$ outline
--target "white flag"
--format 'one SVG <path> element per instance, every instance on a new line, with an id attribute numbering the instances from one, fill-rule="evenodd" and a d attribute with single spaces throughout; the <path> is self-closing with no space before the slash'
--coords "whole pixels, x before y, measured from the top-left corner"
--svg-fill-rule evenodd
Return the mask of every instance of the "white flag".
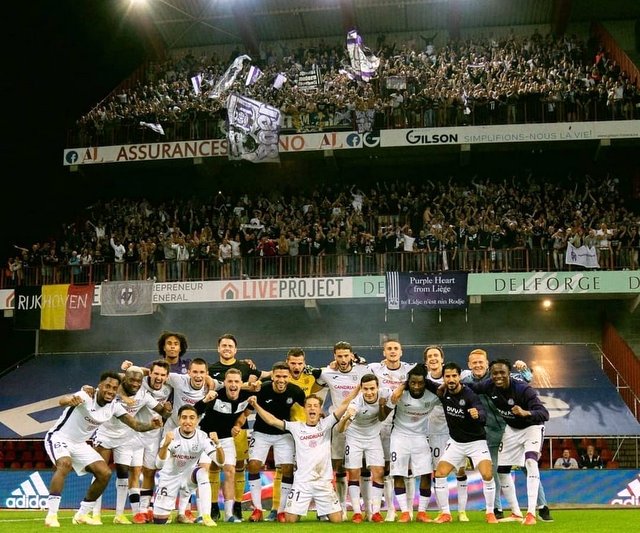
<path id="1" fill-rule="evenodd" d="M 374 76 L 379 64 L 379 59 L 372 53 L 370 49 L 364 46 L 363 41 L 357 30 L 352 30 L 347 33 L 347 49 L 351 66 L 360 79 L 364 81 L 369 81 Z"/>
<path id="2" fill-rule="evenodd" d="M 247 55 L 242 55 L 237 57 L 225 72 L 223 76 L 218 80 L 213 88 L 209 93 L 209 98 L 219 98 L 223 92 L 229 89 L 233 84 L 236 78 L 243 68 L 243 62 L 245 59 L 250 61 L 252 59 Z"/>
<path id="3" fill-rule="evenodd" d="M 245 82 L 245 86 L 249 86 L 253 84 L 262 76 L 262 72 L 260 68 L 256 66 L 251 66 L 247 75 Z"/>
<path id="4" fill-rule="evenodd" d="M 227 100 L 227 110 L 229 122 L 228 134 L 229 150 L 229 159 L 235 160 L 244 159 L 255 163 L 266 162 L 279 162 L 279 156 L 278 146 L 279 138 L 280 110 L 276 108 L 255 100 L 236 94 L 231 94 Z"/>
<path id="5" fill-rule="evenodd" d="M 287 80 L 287 77 L 282 73 L 278 73 L 273 83 L 273 87 L 276 89 L 281 89 L 283 85 Z"/>
<path id="6" fill-rule="evenodd" d="M 579 265 L 588 268 L 600 268 L 595 247 L 588 247 L 582 244 L 580 247 L 576 247 L 570 242 L 568 242 L 565 258 L 565 263 L 569 265 Z"/>
<path id="7" fill-rule="evenodd" d="M 157 133 L 161 135 L 165 135 L 165 133 L 163 127 L 158 123 L 150 123 L 142 121 L 139 122 L 140 126 L 146 127 Z"/>
<path id="8" fill-rule="evenodd" d="M 200 94 L 201 90 L 202 81 L 203 81 L 203 74 L 199 74 L 191 78 L 191 81 L 193 86 L 194 92 L 196 95 Z"/>

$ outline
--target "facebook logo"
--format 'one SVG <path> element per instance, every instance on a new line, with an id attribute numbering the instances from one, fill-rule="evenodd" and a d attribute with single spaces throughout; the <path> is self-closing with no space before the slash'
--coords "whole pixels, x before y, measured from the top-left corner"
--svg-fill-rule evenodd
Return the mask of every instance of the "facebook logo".
<path id="1" fill-rule="evenodd" d="M 68 164 L 75 164 L 78 160 L 78 153 L 75 151 L 70 151 L 66 154 L 65 159 Z"/>

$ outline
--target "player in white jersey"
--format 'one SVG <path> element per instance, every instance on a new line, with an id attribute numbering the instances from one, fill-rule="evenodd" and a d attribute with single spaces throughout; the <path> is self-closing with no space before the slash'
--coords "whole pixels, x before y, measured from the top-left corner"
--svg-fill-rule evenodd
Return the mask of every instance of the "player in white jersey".
<path id="1" fill-rule="evenodd" d="M 424 491 L 430 486 L 433 468 L 427 434 L 428 430 L 428 417 L 433 408 L 439 401 L 437 396 L 425 389 L 427 376 L 424 366 L 417 365 L 409 371 L 406 388 L 395 405 L 390 442 L 390 455 L 391 459 L 390 472 L 394 479 L 394 487 L 401 511 L 399 522 L 410 522 L 412 518 L 412 507 L 406 499 L 405 479 L 411 470 L 414 476 L 420 476 L 420 492 L 417 521 L 424 522 L 430 521 L 425 510 L 429 500 Z M 394 405 L 391 397 L 385 409 L 391 410 Z"/>
<path id="2" fill-rule="evenodd" d="M 208 375 L 208 364 L 204 359 L 196 358 L 190 362 L 188 374 L 184 375 L 170 372 L 167 384 L 171 386 L 174 392 L 173 403 L 173 413 L 165 426 L 164 434 L 170 430 L 178 427 L 178 411 L 184 405 L 194 405 L 205 397 L 207 393 L 210 389 L 218 389 L 221 385 L 215 380 Z"/>
<path id="3" fill-rule="evenodd" d="M 57 516 L 65 480 L 73 468 L 79 476 L 91 472 L 95 478 L 89 487 L 81 504 L 72 521 L 77 524 L 100 525 L 90 515 L 96 500 L 104 491 L 111 477 L 111 470 L 100 454 L 87 443 L 97 428 L 115 416 L 136 431 L 148 431 L 162 426 L 162 420 L 158 417 L 147 423 L 142 423 L 129 414 L 121 403 L 114 402 L 121 378 L 116 372 L 105 372 L 100 377 L 100 381 L 92 397 L 82 390 L 70 395 L 64 396 L 59 402 L 61 406 L 67 407 L 45 436 L 45 447 L 55 469 L 49 488 L 49 495 L 47 503 L 48 511 L 45 523 L 48 527 L 60 527 Z"/>
<path id="4" fill-rule="evenodd" d="M 377 376 L 369 373 L 362 377 L 360 383 L 360 393 L 351 401 L 345 414 L 338 425 L 338 430 L 346 434 L 345 457 L 345 465 L 348 475 L 348 490 L 353 509 L 352 521 L 360 524 L 363 520 L 360 503 L 361 494 L 360 481 L 363 460 L 371 473 L 372 481 L 370 522 L 380 522 L 384 520 L 380 512 L 384 480 L 384 454 L 380 434 L 380 402 L 385 403 L 391 392 L 387 389 L 379 389 Z"/>
<path id="5" fill-rule="evenodd" d="M 406 382 L 408 373 L 416 364 L 401 361 L 402 347 L 399 341 L 392 339 L 386 339 L 383 344 L 383 361 L 379 363 L 370 363 L 367 368 L 379 379 L 379 387 L 393 391 Z M 386 521 L 395 521 L 394 490 L 394 479 L 389 473 L 389 448 L 392 420 L 389 416 L 381 425 L 381 437 L 385 458 L 385 471 L 384 496 L 387 507 Z M 415 483 L 412 477 L 408 477 L 405 483 L 407 500 L 412 508 L 415 489 Z"/>
<path id="6" fill-rule="evenodd" d="M 349 396 L 359 385 L 361 377 L 368 371 L 364 365 L 354 365 L 354 356 L 350 342 L 340 341 L 334 345 L 333 351 L 335 363 L 335 369 L 328 366 L 322 369 L 315 382 L 320 386 L 328 388 L 331 402 L 330 412 L 342 404 L 345 398 Z M 331 443 L 331 456 L 336 479 L 336 488 L 341 506 L 343 510 L 343 519 L 346 519 L 347 476 L 343 466 L 345 445 L 345 435 L 334 428 Z"/>
<path id="7" fill-rule="evenodd" d="M 175 501 L 181 488 L 186 488 L 189 493 L 197 488 L 198 494 L 197 502 L 199 514 L 202 518 L 202 524 L 206 526 L 217 526 L 209 514 L 211 503 L 211 488 L 208 476 L 208 467 L 203 468 L 200 464 L 204 453 L 218 464 L 224 463 L 224 453 L 215 433 L 208 435 L 198 428 L 198 415 L 195 407 L 185 403 L 180 409 L 178 415 L 178 428 L 165 433 L 158 453 L 156 465 L 159 469 L 158 479 L 155 495 L 153 522 L 157 524 L 166 524 L 171 513 L 175 507 Z"/>
<path id="8" fill-rule="evenodd" d="M 129 519 L 123 514 L 127 497 L 129 482 L 129 467 L 142 464 L 142 448 L 136 436 L 136 432 L 116 418 L 113 418 L 98 428 L 92 439 L 94 447 L 108 464 L 112 454 L 116 469 L 116 513 L 114 519 L 114 524 L 130 524 Z M 135 417 L 143 408 L 150 409 L 164 418 L 171 415 L 171 404 L 160 403 L 142 387 L 143 375 L 142 368 L 135 366 L 131 366 L 126 370 L 118 391 L 118 395 L 115 401 L 121 403 L 129 414 Z M 94 506 L 94 518 L 99 519 L 101 507 L 101 497 Z"/>
<path id="9" fill-rule="evenodd" d="M 136 503 L 136 496 L 139 496 L 138 513 L 134 512 L 133 523 L 144 523 L 152 521 L 153 516 L 150 507 L 150 503 L 154 488 L 156 468 L 156 459 L 162 436 L 162 429 L 149 432 L 137 434 L 142 448 L 142 462 L 141 467 L 135 465 L 130 469 L 129 484 L 130 501 L 133 509 Z M 170 370 L 170 364 L 164 360 L 156 360 L 149 364 L 150 374 L 143 379 L 142 387 L 157 400 L 162 403 L 169 402 L 173 389 L 166 383 Z M 153 412 L 147 408 L 143 408 L 136 417 L 143 422 L 153 417 Z M 142 473 L 142 485 L 140 489 L 140 473 Z"/>
<path id="10" fill-rule="evenodd" d="M 280 420 L 259 405 L 255 396 L 248 399 L 258 415 L 267 423 L 279 429 L 288 431 L 293 436 L 296 453 L 296 467 L 293 485 L 289 494 L 285 510 L 285 522 L 297 522 L 301 516 L 306 515 L 311 500 L 315 501 L 318 514 L 327 516 L 331 522 L 342 522 L 342 508 L 333 485 L 333 472 L 331 456 L 331 430 L 346 411 L 348 404 L 358 391 L 357 387 L 340 405 L 335 406 L 333 413 L 323 418 L 320 398 L 312 394 L 305 399 L 306 422 Z"/>

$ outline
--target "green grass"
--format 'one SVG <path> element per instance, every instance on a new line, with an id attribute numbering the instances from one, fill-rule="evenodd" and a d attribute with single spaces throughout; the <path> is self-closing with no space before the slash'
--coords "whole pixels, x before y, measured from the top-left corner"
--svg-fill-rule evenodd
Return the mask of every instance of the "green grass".
<path id="1" fill-rule="evenodd" d="M 555 521 L 551 523 L 538 522 L 536 528 L 556 533 L 614 532 L 619 533 L 636 530 L 640 521 L 640 507 L 631 508 L 563 510 L 553 509 L 552 513 Z M 438 524 L 420 524 L 413 522 L 409 524 L 390 523 L 372 524 L 353 524 L 349 522 L 338 524 L 319 523 L 315 519 L 315 513 L 311 512 L 309 517 L 296 524 L 288 526 L 301 533 L 312 533 L 329 528 L 338 528 L 345 533 L 351 533 L 369 531 L 373 528 L 380 528 L 389 533 L 396 533 L 407 527 L 415 530 L 429 528 L 463 531 L 467 533 L 484 532 L 498 528 L 500 532 L 511 531 L 522 531 L 523 525 L 516 523 L 505 523 L 490 525 L 483 522 L 483 512 L 468 512 L 471 521 L 467 523 Z M 103 513 L 104 525 L 98 528 L 94 526 L 73 526 L 70 521 L 74 511 L 60 511 L 59 516 L 61 529 L 88 530 L 96 530 L 102 533 L 121 533 L 128 530 L 143 531 L 157 531 L 161 526 L 163 531 L 184 531 L 190 528 L 202 528 L 198 525 L 172 524 L 163 526 L 147 525 L 115 526 L 110 523 L 113 516 L 112 512 Z M 29 533 L 35 530 L 44 530 L 44 511 L 22 511 L 0 510 L 0 533 Z M 218 523 L 218 528 L 233 530 L 243 533 L 247 533 L 260 529 L 266 531 L 288 527 L 283 524 L 265 522 L 257 524 L 246 522 L 239 524 Z M 250 513 L 245 512 L 245 521 Z M 453 511 L 454 520 L 457 514 Z M 430 512 L 430 516 L 436 515 Z"/>

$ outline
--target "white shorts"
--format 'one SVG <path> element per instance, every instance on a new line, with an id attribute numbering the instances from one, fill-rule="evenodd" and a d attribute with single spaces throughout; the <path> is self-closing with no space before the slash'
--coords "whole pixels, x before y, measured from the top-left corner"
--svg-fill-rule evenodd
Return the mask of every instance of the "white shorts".
<path id="1" fill-rule="evenodd" d="M 348 434 L 346 440 L 344 468 L 351 469 L 361 468 L 363 464 L 363 460 L 367 467 L 376 466 L 384 467 L 385 460 L 381 441 L 379 435 L 371 438 L 362 440 L 355 437 L 350 438 Z"/>
<path id="2" fill-rule="evenodd" d="M 449 439 L 449 433 L 439 433 L 437 434 L 429 434 L 428 436 L 432 457 L 432 461 L 435 467 L 441 459 L 448 441 Z"/>
<path id="3" fill-rule="evenodd" d="M 415 435 L 411 436 L 392 432 L 390 440 L 390 475 L 397 476 L 407 477 L 410 469 L 413 476 L 418 476 L 431 473 L 433 469 L 432 461 L 428 438 L 424 435 Z"/>
<path id="4" fill-rule="evenodd" d="M 382 443 L 385 462 L 390 462 L 390 438 L 392 426 L 392 422 L 383 422 L 381 425 L 380 437 Z M 389 420 L 392 418 L 390 414 L 387 420 Z"/>
<path id="5" fill-rule="evenodd" d="M 318 480 L 316 481 L 306 481 L 298 483 L 294 482 L 288 496 L 285 508 L 285 512 L 301 516 L 306 516 L 310 504 L 313 499 L 318 515 L 327 515 L 342 511 L 338 497 L 331 480 Z"/>
<path id="6" fill-rule="evenodd" d="M 236 450 L 233 436 L 228 438 L 219 439 L 220 446 L 221 445 L 224 452 L 224 465 L 233 465 L 235 468 L 236 460 Z"/>
<path id="7" fill-rule="evenodd" d="M 477 468 L 478 464 L 485 460 L 492 461 L 486 440 L 475 441 L 467 443 L 460 443 L 453 440 L 449 439 L 440 460 L 445 461 L 453 466 L 457 469 L 466 465 L 467 458 L 469 458 L 474 468 Z"/>
<path id="8" fill-rule="evenodd" d="M 175 508 L 176 500 L 181 487 L 185 487 L 191 492 L 195 491 L 197 484 L 192 479 L 193 469 L 190 469 L 177 475 L 165 475 L 161 472 L 159 476 L 156 485 L 154 497 L 154 510 L 157 514 L 162 516 L 170 514 Z"/>
<path id="9" fill-rule="evenodd" d="M 161 437 L 162 429 L 145 432 L 141 432 L 137 435 L 139 443 L 143 450 L 143 455 L 142 466 L 147 469 L 156 470 L 156 459 L 162 436 Z"/>
<path id="10" fill-rule="evenodd" d="M 74 469 L 78 476 L 87 474 L 85 467 L 96 462 L 105 461 L 96 450 L 90 445 L 85 442 L 76 442 L 67 440 L 57 434 L 55 434 L 45 441 L 45 445 L 47 453 L 54 466 L 59 458 L 66 457 L 70 457 Z"/>
<path id="11" fill-rule="evenodd" d="M 258 461 L 264 464 L 267 458 L 270 448 L 273 448 L 274 465 L 290 464 L 294 464 L 294 459 L 295 449 L 292 435 L 288 433 L 277 435 L 267 434 L 253 431 L 249 441 L 249 459 Z"/>
<path id="12" fill-rule="evenodd" d="M 539 458 L 544 436 L 544 425 L 535 425 L 522 429 L 515 429 L 507 424 L 502 438 L 501 445 L 498 456 L 498 466 L 524 466 L 526 452 L 535 452 Z"/>
<path id="13" fill-rule="evenodd" d="M 93 439 L 93 443 L 94 447 L 101 447 L 112 451 L 113 457 L 113 463 L 128 466 L 142 466 L 143 460 L 143 455 L 144 451 L 137 437 L 132 435 L 126 437 L 128 440 L 123 441 L 121 437 L 117 438 L 113 437 L 103 436 L 96 434 Z"/>
<path id="14" fill-rule="evenodd" d="M 346 434 L 338 432 L 338 423 L 332 428 L 331 449 L 331 456 L 332 460 L 344 460 L 344 456 L 346 440 Z"/>

